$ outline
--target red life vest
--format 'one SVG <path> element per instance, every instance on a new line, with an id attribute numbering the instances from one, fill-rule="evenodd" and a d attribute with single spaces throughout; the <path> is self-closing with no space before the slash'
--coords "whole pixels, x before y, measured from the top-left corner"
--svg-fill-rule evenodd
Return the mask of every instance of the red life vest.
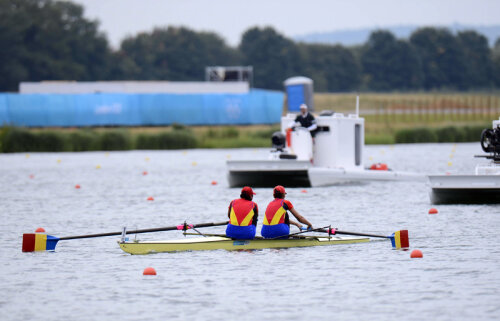
<path id="1" fill-rule="evenodd" d="M 253 220 L 254 214 L 254 208 L 255 204 L 253 201 L 249 201 L 244 199 L 236 199 L 231 203 L 230 218 L 230 224 L 237 226 L 247 226 L 251 225 Z"/>
<path id="2" fill-rule="evenodd" d="M 265 216 L 263 222 L 264 225 L 275 225 L 283 223 L 285 223 L 286 214 L 287 212 L 283 206 L 284 202 L 284 199 L 281 199 L 277 198 L 270 202 L 266 209 Z"/>

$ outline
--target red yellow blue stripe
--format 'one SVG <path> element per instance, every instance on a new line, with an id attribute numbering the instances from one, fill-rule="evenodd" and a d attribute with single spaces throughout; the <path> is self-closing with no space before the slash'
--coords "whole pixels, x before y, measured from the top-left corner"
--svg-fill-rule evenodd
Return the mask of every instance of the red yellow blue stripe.
<path id="1" fill-rule="evenodd" d="M 23 233 L 23 238 L 22 251 L 24 252 L 43 251 L 47 251 L 45 250 L 51 251 L 55 250 L 59 238 L 52 236 L 40 233 Z"/>
<path id="2" fill-rule="evenodd" d="M 409 243 L 408 230 L 401 230 L 396 232 L 390 237 L 391 239 L 392 246 L 397 249 L 405 248 L 409 248 Z"/>

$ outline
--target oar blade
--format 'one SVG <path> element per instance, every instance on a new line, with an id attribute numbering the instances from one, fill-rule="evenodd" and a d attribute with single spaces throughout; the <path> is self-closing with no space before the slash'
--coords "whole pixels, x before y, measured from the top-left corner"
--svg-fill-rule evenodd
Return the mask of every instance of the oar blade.
<path id="1" fill-rule="evenodd" d="M 22 252 L 46 251 L 54 251 L 58 241 L 59 241 L 59 238 L 53 236 L 40 233 L 24 233 L 23 236 Z"/>
<path id="2" fill-rule="evenodd" d="M 390 238 L 391 239 L 392 247 L 396 249 L 402 249 L 409 248 L 409 243 L 408 230 L 402 230 L 394 232 Z"/>

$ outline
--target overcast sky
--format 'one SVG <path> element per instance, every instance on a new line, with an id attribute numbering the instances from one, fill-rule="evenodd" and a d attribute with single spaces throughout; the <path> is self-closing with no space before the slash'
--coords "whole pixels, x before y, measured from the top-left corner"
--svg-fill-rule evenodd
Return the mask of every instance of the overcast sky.
<path id="1" fill-rule="evenodd" d="M 212 31 L 224 38 L 229 45 L 236 46 L 239 42 L 243 32 L 252 26 L 271 26 L 284 35 L 290 37 L 316 32 L 324 32 L 350 29 L 386 27 L 400 25 L 450 25 L 454 23 L 487 26 L 500 24 L 500 0 L 303 0 L 299 1 L 295 0 L 72 0 L 85 6 L 85 17 L 100 20 L 100 30 L 105 32 L 112 45 L 117 48 L 121 40 L 127 36 L 134 35 L 142 31 L 150 32 L 154 27 L 185 26 L 197 31 Z"/>

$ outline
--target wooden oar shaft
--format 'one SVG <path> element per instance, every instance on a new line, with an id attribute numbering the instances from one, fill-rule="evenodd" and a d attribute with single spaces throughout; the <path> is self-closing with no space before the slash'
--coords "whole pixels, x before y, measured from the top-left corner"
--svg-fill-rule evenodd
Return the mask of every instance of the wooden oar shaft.
<path id="1" fill-rule="evenodd" d="M 98 237 L 113 236 L 122 235 L 122 232 L 109 232 L 107 233 L 103 233 L 83 235 L 74 236 L 60 237 L 59 240 L 67 240 L 74 239 L 91 238 Z M 180 226 L 169 226 L 171 227 L 166 227 L 154 228 L 134 230 L 126 231 L 126 234 L 135 234 L 155 232 L 163 231 L 178 230 Z M 197 228 L 217 226 L 226 225 L 228 224 L 228 220 L 224 222 L 212 223 L 190 224 L 186 224 L 188 229 L 193 228 Z"/>

